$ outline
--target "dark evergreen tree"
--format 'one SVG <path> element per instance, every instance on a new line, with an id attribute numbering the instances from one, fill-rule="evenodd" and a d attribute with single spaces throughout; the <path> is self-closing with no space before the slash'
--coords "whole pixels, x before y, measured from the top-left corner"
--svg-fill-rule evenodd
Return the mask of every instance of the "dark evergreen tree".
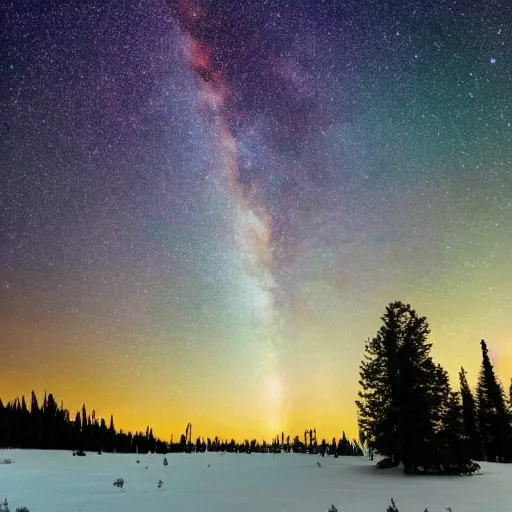
<path id="1" fill-rule="evenodd" d="M 327 449 L 327 444 L 325 439 L 322 439 L 320 446 L 319 451 L 323 458 L 325 456 Z"/>
<path id="2" fill-rule="evenodd" d="M 464 432 L 467 448 L 467 452 L 470 458 L 476 460 L 481 460 L 482 456 L 477 425 L 477 415 L 475 398 L 468 384 L 465 371 L 462 366 L 459 373 L 460 394 L 461 392 Z"/>
<path id="3" fill-rule="evenodd" d="M 450 474 L 459 474 L 465 472 L 464 468 L 469 459 L 469 447 L 466 441 L 463 413 L 460 394 L 456 392 L 451 392 L 448 401 L 446 405 L 442 428 L 439 433 L 437 441 L 438 445 L 437 459 L 435 462 L 443 467 L 443 472 Z"/>
<path id="4" fill-rule="evenodd" d="M 510 415 L 505 400 L 503 388 L 496 376 L 490 359 L 485 341 L 481 339 L 482 363 L 477 389 L 478 423 L 480 438 L 482 445 L 482 454 L 485 460 L 493 462 L 508 462 L 512 460 L 512 427 L 510 421 Z"/>
<path id="5" fill-rule="evenodd" d="M 31 398 L 31 409 L 30 411 L 32 415 L 36 415 L 39 411 L 39 408 L 37 398 L 34 391 L 32 391 Z"/>
<path id="6" fill-rule="evenodd" d="M 83 404 L 82 409 L 82 427 L 81 429 L 83 434 L 85 434 L 87 430 L 87 415 L 86 408 L 85 404 Z"/>
<path id="7" fill-rule="evenodd" d="M 114 424 L 114 419 L 112 414 L 110 417 L 110 421 L 109 425 L 108 432 L 105 432 L 105 450 L 110 452 L 115 450 L 115 444 L 116 432 Z"/>
<path id="8" fill-rule="evenodd" d="M 184 434 L 182 434 L 180 438 L 180 445 L 181 451 L 185 452 L 187 447 L 186 439 L 186 435 Z"/>
<path id="9" fill-rule="evenodd" d="M 148 442 L 148 450 L 153 453 L 157 452 L 156 451 L 156 444 L 157 442 L 153 434 L 153 432 L 152 428 L 149 429 Z"/>
<path id="10" fill-rule="evenodd" d="M 336 439 L 334 438 L 333 437 L 332 442 L 329 448 L 329 454 L 332 455 L 336 455 L 337 457 L 337 448 Z"/>
<path id="11" fill-rule="evenodd" d="M 363 451 L 361 447 L 356 439 L 353 439 L 351 446 L 352 450 L 351 456 L 363 456 Z"/>
<path id="12" fill-rule="evenodd" d="M 359 415 L 359 426 L 368 438 L 369 445 L 379 453 L 387 457 L 390 465 L 403 464 L 406 473 L 419 472 L 422 468 L 435 466 L 437 454 L 436 436 L 443 427 L 443 419 L 450 390 L 447 375 L 440 365 L 436 365 L 430 355 L 431 345 L 426 339 L 430 331 L 426 318 L 418 316 L 411 307 L 400 302 L 395 302 L 388 305 L 382 320 L 384 324 L 373 339 L 365 344 L 365 358 L 360 365 L 361 389 L 357 403 Z"/>
<path id="13" fill-rule="evenodd" d="M 81 429 L 81 421 L 80 412 L 77 411 L 76 413 L 74 425 L 74 429 L 76 436 L 76 441 L 78 442 L 80 436 L 79 436 Z"/>
<path id="14" fill-rule="evenodd" d="M 343 430 L 342 436 L 340 439 L 338 443 L 338 447 L 337 452 L 338 456 L 346 456 L 351 455 L 351 447 L 350 443 L 347 438 L 345 433 Z"/>

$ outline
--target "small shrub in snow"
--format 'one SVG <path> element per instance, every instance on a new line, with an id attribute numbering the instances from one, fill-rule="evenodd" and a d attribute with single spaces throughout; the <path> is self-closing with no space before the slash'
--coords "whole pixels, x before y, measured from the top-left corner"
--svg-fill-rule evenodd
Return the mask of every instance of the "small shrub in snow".
<path id="1" fill-rule="evenodd" d="M 169 465 L 168 464 L 167 458 L 165 457 L 164 456 L 163 465 L 165 466 Z"/>
<path id="2" fill-rule="evenodd" d="M 124 483 L 124 479 L 120 478 L 117 479 L 117 480 L 113 482 L 113 486 L 115 486 L 122 489 L 123 491 Z"/>
<path id="3" fill-rule="evenodd" d="M 399 512 L 398 508 L 397 508 L 393 498 L 391 498 L 391 505 L 388 506 L 387 511 L 388 512 Z"/>
<path id="4" fill-rule="evenodd" d="M 329 508 L 327 512 L 338 512 L 338 509 L 333 505 L 332 504 L 330 508 Z"/>
<path id="5" fill-rule="evenodd" d="M 158 483 L 158 488 L 162 488 L 163 484 L 163 481 L 160 479 Z"/>
<path id="6" fill-rule="evenodd" d="M 7 458 L 3 459 L 0 463 L 1 464 L 11 464 L 15 462 L 13 460 L 9 458 Z"/>
<path id="7" fill-rule="evenodd" d="M 320 462 L 317 461 L 317 465 L 320 469 L 322 467 L 320 463 Z"/>

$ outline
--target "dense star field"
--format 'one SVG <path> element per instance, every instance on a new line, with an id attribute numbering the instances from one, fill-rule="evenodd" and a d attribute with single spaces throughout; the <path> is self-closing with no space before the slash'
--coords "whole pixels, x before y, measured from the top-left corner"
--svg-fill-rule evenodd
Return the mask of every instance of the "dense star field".
<path id="1" fill-rule="evenodd" d="M 339 436 L 342 429 L 355 436 L 358 371 L 365 340 L 375 334 L 386 304 L 393 299 L 408 302 L 430 321 L 435 356 L 453 375 L 462 363 L 475 384 L 480 360 L 479 339 L 486 338 L 498 374 L 507 385 L 512 367 L 512 5 L 508 1 L 356 1 L 114 0 L 109 2 L 48 0 L 2 3 L 0 99 L 0 330 L 1 398 L 6 401 L 31 390 L 51 392 L 74 412 L 85 402 L 101 416 L 114 414 L 117 428 L 140 430 L 149 422 L 159 437 L 181 434 L 190 420 L 195 434 L 266 438 L 284 430 L 294 435 L 314 426 L 320 437 Z"/>

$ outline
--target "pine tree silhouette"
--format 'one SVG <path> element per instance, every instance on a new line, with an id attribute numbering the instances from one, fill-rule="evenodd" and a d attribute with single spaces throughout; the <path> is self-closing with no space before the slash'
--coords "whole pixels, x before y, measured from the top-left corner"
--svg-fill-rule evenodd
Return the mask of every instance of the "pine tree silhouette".
<path id="1" fill-rule="evenodd" d="M 510 422 L 510 416 L 505 401 L 503 388 L 496 377 L 488 352 L 486 342 L 481 339 L 482 363 L 477 389 L 478 419 L 478 424 L 482 446 L 482 452 L 484 459 L 493 462 L 507 462 L 512 460 L 512 428 Z"/>
<path id="2" fill-rule="evenodd" d="M 359 426 L 368 438 L 370 447 L 386 457 L 386 464 L 393 466 L 403 463 L 405 473 L 412 473 L 424 471 L 437 472 L 441 470 L 438 436 L 445 426 L 443 421 L 449 404 L 450 390 L 447 374 L 439 364 L 435 364 L 430 354 L 431 344 L 426 340 L 430 330 L 426 318 L 418 316 L 411 307 L 400 302 L 394 302 L 388 305 L 382 319 L 384 323 L 375 337 L 365 344 L 365 358 L 360 365 L 361 389 L 357 403 L 359 415 Z"/>
<path id="3" fill-rule="evenodd" d="M 477 415 L 475 398 L 468 384 L 465 371 L 462 366 L 459 372 L 460 391 L 462 402 L 464 433 L 466 441 L 468 454 L 471 459 L 478 460 L 482 460 L 481 448 L 477 425 Z"/>
<path id="4" fill-rule="evenodd" d="M 438 457 L 436 461 L 438 465 L 444 467 L 444 473 L 453 474 L 459 474 L 467 472 L 467 468 L 471 466 L 469 455 L 469 447 L 466 441 L 464 422 L 461 399 L 459 392 L 451 392 L 447 403 L 443 420 L 443 426 L 437 439 L 439 444 L 439 448 Z"/>

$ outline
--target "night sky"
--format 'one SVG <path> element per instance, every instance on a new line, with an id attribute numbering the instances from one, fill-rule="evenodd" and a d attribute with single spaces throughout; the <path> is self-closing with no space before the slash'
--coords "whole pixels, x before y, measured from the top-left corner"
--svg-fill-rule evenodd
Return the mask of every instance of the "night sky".
<path id="1" fill-rule="evenodd" d="M 512 5 L 509 1 L 208 0 L 14 1 L 2 2 L 0 53 L 0 395 L 4 402 L 22 394 L 51 392 L 74 413 L 84 402 L 100 416 L 114 415 L 117 429 L 144 430 L 148 422 L 164 440 L 182 433 L 189 421 L 200 436 L 268 437 L 284 430 L 293 435 L 315 426 L 319 437 L 356 433 L 358 369 L 366 339 L 376 334 L 386 304 L 393 300 L 408 302 L 431 323 L 434 356 L 454 377 L 462 364 L 475 385 L 479 366 L 479 339 L 486 338 L 497 372 L 507 387 L 512 373 Z"/>

